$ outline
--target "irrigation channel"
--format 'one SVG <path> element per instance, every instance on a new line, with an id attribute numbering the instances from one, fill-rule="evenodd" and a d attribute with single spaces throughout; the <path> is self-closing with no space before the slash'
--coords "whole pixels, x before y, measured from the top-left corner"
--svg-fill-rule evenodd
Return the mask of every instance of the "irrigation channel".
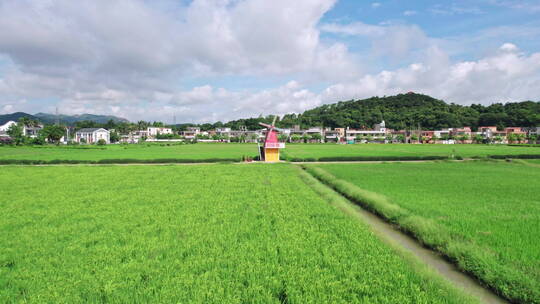
<path id="1" fill-rule="evenodd" d="M 453 264 L 444 259 L 441 255 L 434 251 L 423 246 L 418 241 L 387 222 L 382 218 L 351 201 L 326 185 L 321 181 L 316 179 L 322 184 L 330 190 L 341 196 L 350 206 L 343 207 L 338 206 L 342 211 L 367 224 L 375 234 L 388 243 L 396 245 L 400 248 L 416 257 L 419 260 L 458 288 L 479 299 L 481 303 L 510 303 L 496 294 L 491 290 L 483 286 L 474 278 L 462 272 Z"/>

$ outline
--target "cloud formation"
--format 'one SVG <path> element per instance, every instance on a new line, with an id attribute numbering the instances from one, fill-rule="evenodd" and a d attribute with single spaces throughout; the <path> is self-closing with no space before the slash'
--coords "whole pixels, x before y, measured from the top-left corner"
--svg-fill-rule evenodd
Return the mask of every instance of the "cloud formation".
<path id="1" fill-rule="evenodd" d="M 299 112 L 319 105 L 348 99 L 393 94 L 412 90 L 459 103 L 536 99 L 540 92 L 540 54 L 522 52 L 511 40 L 488 54 L 470 61 L 452 60 L 453 48 L 464 41 L 478 43 L 465 37 L 445 39 L 429 37 L 419 25 L 393 22 L 370 24 L 358 21 L 347 24 L 332 22 L 321 23 L 323 16 L 334 7 L 336 0 L 267 1 L 263 0 L 197 0 L 184 4 L 175 0 L 109 0 L 54 1 L 20 0 L 0 2 L 0 112 L 25 111 L 32 113 L 40 111 L 53 112 L 56 105 L 67 114 L 93 113 L 118 115 L 133 120 L 162 120 L 171 122 L 174 114 L 178 121 L 204 122 L 278 113 Z M 402 66 L 369 73 L 361 72 L 372 58 L 397 58 Z M 349 49 L 350 41 L 359 41 L 369 46 L 368 59 Z M 242 86 L 242 79 L 251 79 L 263 85 Z M 465 13 L 464 9 L 454 6 L 450 10 Z M 235 86 L 227 86 L 227 80 L 234 80 Z M 407 16 L 414 16 L 411 10 L 402 13 Z M 225 80 L 216 85 L 215 79 Z"/>

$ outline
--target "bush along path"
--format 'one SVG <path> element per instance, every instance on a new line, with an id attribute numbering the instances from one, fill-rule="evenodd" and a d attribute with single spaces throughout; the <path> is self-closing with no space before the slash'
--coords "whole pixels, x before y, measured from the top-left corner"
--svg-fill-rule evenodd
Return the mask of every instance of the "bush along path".
<path id="1" fill-rule="evenodd" d="M 321 168 L 311 165 L 302 165 L 302 168 L 314 177 L 355 203 L 378 215 L 387 221 L 398 226 L 401 230 L 415 238 L 427 247 L 436 250 L 460 269 L 476 278 L 495 292 L 512 302 L 521 303 L 540 303 L 540 288 L 535 281 L 524 276 L 515 269 L 505 265 L 498 265 L 493 268 L 493 261 L 489 256 L 493 254 L 488 248 L 484 248 L 460 236 L 453 234 L 434 221 L 414 214 L 392 202 L 384 195 L 363 189 L 347 181 L 338 178 Z"/>

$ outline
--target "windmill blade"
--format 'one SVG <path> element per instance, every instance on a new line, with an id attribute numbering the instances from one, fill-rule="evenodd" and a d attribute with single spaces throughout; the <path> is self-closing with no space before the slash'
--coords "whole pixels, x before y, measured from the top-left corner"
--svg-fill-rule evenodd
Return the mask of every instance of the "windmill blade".
<path id="1" fill-rule="evenodd" d="M 261 122 L 259 122 L 259 125 L 263 126 L 269 129 L 273 128 L 273 125 L 269 125 Z"/>
<path id="2" fill-rule="evenodd" d="M 278 131 L 283 133 L 285 130 L 281 128 L 274 127 L 274 129 Z"/>
<path id="3" fill-rule="evenodd" d="M 275 125 L 277 119 L 277 115 L 275 115 L 272 123 L 272 126 L 276 126 Z"/>

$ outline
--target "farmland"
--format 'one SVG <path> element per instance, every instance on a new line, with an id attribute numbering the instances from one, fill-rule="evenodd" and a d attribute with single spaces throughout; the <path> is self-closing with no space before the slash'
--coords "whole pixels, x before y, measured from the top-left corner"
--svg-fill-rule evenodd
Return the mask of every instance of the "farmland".
<path id="1" fill-rule="evenodd" d="M 297 168 L 289 164 L 265 165 L 231 165 L 166 166 L 113 166 L 3 167 L 0 177 L 0 212 L 2 216 L 0 223 L 0 302 L 59 302 L 76 303 L 80 302 L 243 303 L 337 303 L 341 302 L 400 303 L 462 303 L 471 301 L 382 241 L 362 223 L 344 214 L 321 198 L 299 177 Z"/>
<path id="2" fill-rule="evenodd" d="M 244 156 L 248 156 L 253 157 L 258 155 L 257 144 L 236 144 L 232 143 L 228 144 L 218 143 L 198 143 L 196 144 L 149 144 L 127 145 L 109 145 L 101 147 L 89 145 L 87 146 L 46 146 L 24 147 L 0 147 L 0 160 L 40 160 L 44 161 L 61 160 L 88 161 L 113 160 L 164 160 L 164 162 L 169 162 L 174 159 L 179 160 L 193 160 L 197 161 L 214 160 L 230 160 L 239 161 Z"/>
<path id="3" fill-rule="evenodd" d="M 284 152 L 286 159 L 302 161 L 303 160 L 367 160 L 371 159 L 375 160 L 387 158 L 392 159 L 402 157 L 408 157 L 417 158 L 437 156 L 442 157 L 461 157 L 465 158 L 476 157 L 486 157 L 492 155 L 537 155 L 540 159 L 540 147 L 495 145 L 457 144 L 453 145 L 435 144 L 360 144 L 348 145 L 326 144 L 288 144 Z"/>
<path id="4" fill-rule="evenodd" d="M 411 163 L 363 164 L 329 164 L 309 165 L 308 170 L 342 192 L 399 225 L 426 243 L 447 255 L 463 269 L 475 275 L 500 293 L 519 302 L 540 303 L 540 247 L 538 241 L 540 234 L 540 177 L 539 162 L 526 160 L 514 162 L 487 161 Z"/>
<path id="5" fill-rule="evenodd" d="M 94 146 L 68 146 L 0 147 L 0 163 L 35 162 L 33 163 L 78 162 L 126 163 L 135 162 L 154 162 L 159 163 L 192 162 L 240 161 L 244 157 L 256 157 L 258 153 L 256 144 L 221 143 L 171 144 L 162 143 L 160 144 L 145 144 Z M 493 145 L 436 145 L 426 144 L 422 145 L 400 144 L 368 144 L 340 145 L 328 143 L 329 144 L 288 144 L 282 153 L 282 158 L 291 161 L 312 161 L 365 160 L 387 160 L 443 158 L 460 158 L 498 156 L 512 156 L 516 157 L 525 156 L 540 157 L 540 147 Z"/>

